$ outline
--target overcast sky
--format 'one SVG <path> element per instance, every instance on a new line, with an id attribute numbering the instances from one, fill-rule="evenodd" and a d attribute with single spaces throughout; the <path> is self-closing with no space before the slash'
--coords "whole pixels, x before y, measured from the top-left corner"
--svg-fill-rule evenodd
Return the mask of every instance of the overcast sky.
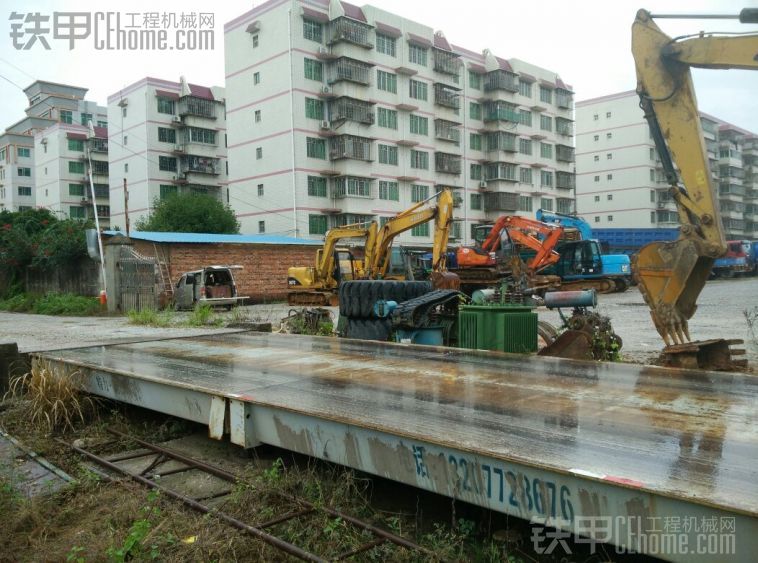
<path id="1" fill-rule="evenodd" d="M 4 2 L 0 12 L 0 74 L 5 80 L 0 80 L 0 129 L 22 118 L 27 102 L 24 93 L 6 80 L 26 88 L 35 78 L 89 87 L 88 97 L 105 106 L 108 95 L 147 75 L 174 80 L 183 74 L 192 82 L 208 85 L 224 85 L 223 24 L 261 2 L 230 0 L 214 2 L 192 0 L 131 0 L 127 3 L 107 2 L 100 0 L 19 0 Z M 630 53 L 630 29 L 637 9 L 643 7 L 655 13 L 738 13 L 742 7 L 758 5 L 755 0 L 727 0 L 649 1 L 644 5 L 630 0 L 534 0 L 514 2 L 499 0 L 375 0 L 371 4 L 443 31 L 451 42 L 479 52 L 486 47 L 504 58 L 517 58 L 555 71 L 576 90 L 576 101 L 635 88 L 634 64 Z M 10 37 L 11 12 L 90 12 L 108 10 L 121 11 L 124 19 L 127 12 L 213 12 L 215 16 L 215 49 L 211 51 L 95 51 L 92 38 L 78 42 L 72 51 L 65 42 L 48 36 L 51 50 L 44 50 L 39 43 L 28 50 L 15 50 Z M 695 70 L 694 75 L 700 110 L 758 133 L 758 113 L 755 107 L 758 90 L 758 72 Z M 758 26 L 718 20 L 659 20 L 659 26 L 672 37 L 701 31 L 756 31 Z"/>

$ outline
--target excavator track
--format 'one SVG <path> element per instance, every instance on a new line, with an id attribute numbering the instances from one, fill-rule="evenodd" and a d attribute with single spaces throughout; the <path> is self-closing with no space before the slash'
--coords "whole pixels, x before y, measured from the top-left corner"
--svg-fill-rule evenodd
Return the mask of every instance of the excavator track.
<path id="1" fill-rule="evenodd" d="M 307 306 L 339 306 L 339 299 L 337 294 L 331 291 L 292 291 L 288 294 L 287 299 L 288 305 Z"/>
<path id="2" fill-rule="evenodd" d="M 607 278 L 600 279 L 577 280 L 567 281 L 562 281 L 558 290 L 559 291 L 570 291 L 594 289 L 598 293 L 605 294 L 617 292 L 617 285 L 613 279 Z"/>

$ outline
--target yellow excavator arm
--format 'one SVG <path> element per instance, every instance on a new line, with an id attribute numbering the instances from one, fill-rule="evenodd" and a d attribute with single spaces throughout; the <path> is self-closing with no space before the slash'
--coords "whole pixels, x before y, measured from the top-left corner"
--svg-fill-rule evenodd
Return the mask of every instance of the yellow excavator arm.
<path id="1" fill-rule="evenodd" d="M 349 225 L 332 229 L 326 233 L 323 247 L 316 266 L 316 279 L 329 280 L 333 278 L 332 273 L 334 270 L 335 264 L 334 251 L 338 243 L 346 239 L 361 238 L 366 238 L 365 247 L 374 246 L 378 227 L 376 221 L 371 221 L 367 226 L 363 224 Z"/>
<path id="2" fill-rule="evenodd" d="M 714 260 L 726 253 L 726 242 L 719 212 L 717 193 L 713 184 L 691 76 L 690 67 L 758 69 L 758 34 L 731 36 L 697 36 L 680 40 L 672 39 L 660 30 L 649 12 L 640 10 L 632 27 L 632 48 L 637 74 L 637 90 L 642 108 L 649 125 L 678 210 L 681 226 L 678 241 L 665 243 L 657 242 L 646 245 L 632 260 L 633 274 L 650 309 L 655 326 L 667 345 L 689 341 L 688 321 L 695 313 L 697 300 L 711 272 Z M 755 11 L 744 9 L 742 21 L 755 21 Z"/>

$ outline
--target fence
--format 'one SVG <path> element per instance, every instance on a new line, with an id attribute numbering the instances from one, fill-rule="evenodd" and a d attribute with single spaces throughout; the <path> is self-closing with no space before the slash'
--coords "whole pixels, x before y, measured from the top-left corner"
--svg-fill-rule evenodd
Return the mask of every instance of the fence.
<path id="1" fill-rule="evenodd" d="M 98 296 L 101 288 L 99 264 L 88 258 L 83 258 L 72 265 L 51 270 L 42 270 L 30 267 L 26 271 L 25 288 L 28 293 L 43 295 L 49 293 L 70 293 L 85 296 Z"/>

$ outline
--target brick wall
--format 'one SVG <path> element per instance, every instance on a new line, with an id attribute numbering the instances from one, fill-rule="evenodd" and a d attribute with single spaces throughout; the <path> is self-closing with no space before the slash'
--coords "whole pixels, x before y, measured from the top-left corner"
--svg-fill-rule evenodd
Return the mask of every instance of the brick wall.
<path id="1" fill-rule="evenodd" d="M 229 244 L 176 244 L 158 243 L 157 247 L 161 260 L 168 263 L 173 283 L 186 271 L 196 270 L 209 265 L 240 265 L 244 268 L 234 272 L 239 296 L 250 296 L 254 302 L 267 302 L 286 298 L 288 288 L 287 281 L 288 268 L 294 266 L 309 266 L 314 264 L 317 246 L 289 245 Z M 155 256 L 153 243 L 133 239 L 135 251 L 146 256 Z"/>

